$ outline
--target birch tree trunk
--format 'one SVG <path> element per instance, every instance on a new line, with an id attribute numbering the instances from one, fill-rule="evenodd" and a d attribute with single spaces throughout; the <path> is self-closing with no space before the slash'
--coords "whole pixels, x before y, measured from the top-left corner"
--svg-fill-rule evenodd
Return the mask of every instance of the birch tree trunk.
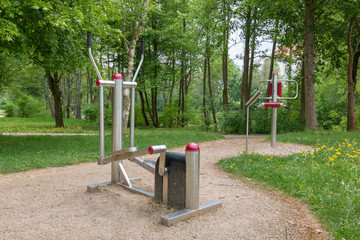
<path id="1" fill-rule="evenodd" d="M 145 24 L 145 21 L 150 0 L 146 0 L 146 1 L 143 6 L 144 12 L 139 13 L 138 18 L 138 19 L 135 23 L 134 29 L 131 38 L 130 44 L 128 45 L 125 35 L 126 34 L 122 35 L 122 42 L 126 50 L 128 57 L 128 66 L 125 81 L 131 81 L 132 79 L 134 68 L 135 49 L 137 41 L 139 36 L 142 32 L 144 28 Z M 130 108 L 130 99 L 129 90 L 128 88 L 124 90 L 123 99 L 124 104 L 123 113 L 123 126 L 124 132 L 126 135 L 127 131 L 127 128 L 129 116 Z M 127 23 L 123 22 L 124 29 Z"/>

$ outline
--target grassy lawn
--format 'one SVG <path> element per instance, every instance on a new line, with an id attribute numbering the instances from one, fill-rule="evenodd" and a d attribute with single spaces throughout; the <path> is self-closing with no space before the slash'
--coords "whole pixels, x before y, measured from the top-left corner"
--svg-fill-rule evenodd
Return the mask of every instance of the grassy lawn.
<path id="1" fill-rule="evenodd" d="M 12 133 L 16 132 L 29 133 L 97 133 L 98 129 L 98 123 L 83 120 L 71 119 L 64 119 L 64 124 L 66 128 L 54 128 L 55 123 L 54 119 L 50 118 L 26 118 L 6 117 L 4 118 L 0 118 L 0 133 Z"/>
<path id="2" fill-rule="evenodd" d="M 99 138 L 97 135 L 93 136 L 8 136 L 0 135 L 0 173 L 4 174 L 51 166 L 55 167 L 76 164 L 82 162 L 96 161 L 98 157 L 99 147 Z M 223 138 L 222 135 L 209 132 L 202 132 L 194 128 L 176 129 L 153 129 L 136 129 L 135 134 L 135 145 L 140 148 L 146 148 L 151 145 L 165 145 L 169 148 L 185 145 L 190 142 L 201 142 Z M 14 118 L 10 121 L 11 118 L 0 119 L 0 129 L 15 129 L 24 128 L 27 132 L 31 132 L 29 129 L 35 128 L 45 130 L 41 132 L 50 132 L 46 130 L 52 129 L 54 122 L 52 119 L 24 119 Z M 97 133 L 97 124 L 79 120 L 68 121 L 69 128 L 62 129 L 62 132 L 74 132 L 74 128 L 78 128 L 81 133 L 85 132 Z M 111 152 L 111 135 L 106 135 L 105 140 L 106 152 Z M 124 147 L 128 147 L 128 137 L 124 135 Z"/>
<path id="3" fill-rule="evenodd" d="M 244 155 L 237 157 L 222 160 L 217 164 L 224 170 L 231 173 L 236 177 L 243 177 L 250 178 L 266 186 L 271 186 L 281 190 L 286 193 L 304 200 L 312 211 L 316 214 L 334 239 L 359 239 L 360 233 L 360 140 L 358 132 L 337 132 L 304 132 L 279 135 L 277 141 L 282 141 L 305 144 L 314 146 L 317 149 L 312 153 L 300 153 L 285 157 L 278 157 L 258 155 Z"/>

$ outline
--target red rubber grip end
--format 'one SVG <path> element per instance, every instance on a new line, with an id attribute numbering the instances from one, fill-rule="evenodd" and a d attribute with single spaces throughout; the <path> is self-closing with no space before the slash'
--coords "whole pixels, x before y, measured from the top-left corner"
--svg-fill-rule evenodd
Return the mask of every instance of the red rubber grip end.
<path id="1" fill-rule="evenodd" d="M 200 151 L 199 145 L 195 143 L 189 143 L 186 147 L 186 149 L 184 150 L 189 151 L 194 151 L 192 152 L 196 151 Z"/>
<path id="2" fill-rule="evenodd" d="M 97 80 L 96 83 L 96 84 L 99 88 L 100 84 L 100 80 Z"/>
<path id="3" fill-rule="evenodd" d="M 112 77 L 113 81 L 115 79 L 123 79 L 123 76 L 121 74 L 117 73 L 113 75 Z"/>
<path id="4" fill-rule="evenodd" d="M 154 150 L 152 146 L 149 146 L 148 149 L 149 154 L 153 154 Z"/>

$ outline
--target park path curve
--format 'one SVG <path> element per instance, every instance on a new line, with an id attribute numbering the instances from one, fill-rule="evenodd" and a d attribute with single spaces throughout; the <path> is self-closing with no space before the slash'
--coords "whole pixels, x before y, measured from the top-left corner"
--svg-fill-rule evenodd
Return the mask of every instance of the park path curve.
<path id="1" fill-rule="evenodd" d="M 92 193 L 86 191 L 87 185 L 110 181 L 110 165 L 99 166 L 95 163 L 86 163 L 67 167 L 42 169 L 0 176 L 0 239 L 157 239 L 282 239 L 327 239 L 326 231 L 321 230 L 320 224 L 302 203 L 277 192 L 270 192 L 258 186 L 228 177 L 226 173 L 218 169 L 215 164 L 220 159 L 241 154 L 245 146 L 245 137 L 233 137 L 201 143 L 200 203 L 219 199 L 223 205 L 220 209 L 188 219 L 170 227 L 161 226 L 160 217 L 173 211 L 147 197 L 129 192 L 116 185 L 105 186 Z M 284 155 L 300 151 L 309 151 L 309 147 L 301 145 L 278 143 L 274 150 L 262 137 L 254 137 L 249 140 L 249 151 L 269 154 Z M 134 184 L 152 190 L 154 176 L 131 162 L 124 162 L 129 177 L 142 176 L 141 180 Z M 184 153 L 184 147 L 170 149 L 176 152 Z M 154 159 L 153 155 L 146 159 Z"/>

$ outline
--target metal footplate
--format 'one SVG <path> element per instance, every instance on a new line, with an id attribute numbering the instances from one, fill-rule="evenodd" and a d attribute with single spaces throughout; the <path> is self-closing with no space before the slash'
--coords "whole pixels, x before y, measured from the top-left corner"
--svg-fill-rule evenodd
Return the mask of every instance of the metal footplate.
<path id="1" fill-rule="evenodd" d="M 114 182 L 110 181 L 109 182 L 105 182 L 97 184 L 89 185 L 87 187 L 87 191 L 89 192 L 93 192 L 98 188 L 103 186 L 112 185 L 110 184 L 115 184 Z M 142 178 L 140 177 L 133 177 L 128 179 L 131 181 L 138 180 L 139 180 Z"/>
<path id="2" fill-rule="evenodd" d="M 222 206 L 222 202 L 215 200 L 201 204 L 199 208 L 194 210 L 190 209 L 185 209 L 169 214 L 165 215 L 161 217 L 161 222 L 166 226 L 170 226 L 178 222 L 189 218 L 200 213 L 202 213 L 216 209 Z"/>
<path id="3" fill-rule="evenodd" d="M 140 194 L 148 197 L 152 197 L 152 198 L 154 197 L 154 193 L 150 191 L 134 186 L 130 187 L 126 185 L 118 183 L 118 185 L 134 193 Z"/>

